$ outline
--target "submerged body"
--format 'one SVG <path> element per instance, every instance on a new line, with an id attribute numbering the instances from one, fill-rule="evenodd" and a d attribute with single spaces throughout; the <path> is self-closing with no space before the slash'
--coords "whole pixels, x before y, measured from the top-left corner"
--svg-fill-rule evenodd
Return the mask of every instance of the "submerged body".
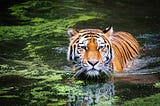
<path id="1" fill-rule="evenodd" d="M 79 32 L 73 29 L 68 29 L 68 33 L 70 37 L 70 44 L 68 49 L 68 53 L 67 57 L 69 61 L 73 61 L 75 64 L 75 69 L 76 73 L 75 76 L 84 75 L 91 76 L 98 76 L 103 73 L 107 75 L 108 74 L 112 72 L 123 72 L 124 68 L 128 66 L 127 65 L 128 61 L 136 57 L 139 53 L 139 45 L 135 38 L 130 34 L 125 32 L 115 32 L 114 34 L 112 27 L 110 27 L 103 31 L 98 29 L 84 29 L 79 31 Z"/>

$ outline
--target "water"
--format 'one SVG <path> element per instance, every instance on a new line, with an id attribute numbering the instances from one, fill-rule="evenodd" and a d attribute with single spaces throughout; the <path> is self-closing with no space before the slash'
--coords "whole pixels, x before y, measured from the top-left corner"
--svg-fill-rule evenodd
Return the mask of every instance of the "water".
<path id="1" fill-rule="evenodd" d="M 32 1 L 32 3 L 24 1 L 20 2 L 14 2 L 14 4 L 21 5 L 18 9 L 26 12 L 18 13 L 14 12 L 21 15 L 13 15 L 8 11 L 4 11 L 14 5 L 8 0 L 9 4 L 5 8 L 1 14 L 1 28 L 0 55 L 0 74 L 1 72 L 0 81 L 0 105 L 9 106 L 13 105 L 18 106 L 28 105 L 26 106 L 38 105 L 43 106 L 47 105 L 54 106 L 87 106 L 91 105 L 104 106 L 110 106 L 122 104 L 129 100 L 147 97 L 159 93 L 160 89 L 156 88 L 154 84 L 160 81 L 160 38 L 160 14 L 159 1 L 157 0 L 150 1 L 150 0 L 133 1 L 127 0 L 96 0 L 88 1 L 74 0 L 52 1 L 40 2 Z M 141 55 L 132 62 L 132 66 L 126 69 L 125 73 L 120 73 L 114 74 L 110 80 L 96 81 L 78 81 L 72 78 L 73 73 L 70 74 L 71 64 L 67 62 L 66 57 L 67 48 L 69 41 L 66 32 L 69 27 L 72 27 L 77 29 L 90 28 L 97 28 L 104 29 L 109 26 L 113 26 L 114 31 L 124 31 L 132 33 L 141 45 Z M 6 26 L 11 26 L 11 29 L 5 31 Z M 12 15 L 12 19 L 8 18 Z"/>

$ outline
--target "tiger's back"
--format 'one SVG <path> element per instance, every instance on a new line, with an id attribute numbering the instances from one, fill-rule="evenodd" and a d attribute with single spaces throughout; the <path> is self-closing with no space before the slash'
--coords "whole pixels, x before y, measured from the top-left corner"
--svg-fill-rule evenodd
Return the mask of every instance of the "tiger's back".
<path id="1" fill-rule="evenodd" d="M 129 33 L 125 32 L 117 32 L 115 33 L 111 36 L 109 38 L 112 44 L 113 49 L 114 53 L 113 61 L 112 61 L 114 69 L 115 70 L 117 71 L 115 72 L 122 72 L 125 67 L 128 67 L 126 66 L 128 62 L 128 61 L 134 58 L 139 54 L 140 48 L 139 44 L 135 38 Z"/>

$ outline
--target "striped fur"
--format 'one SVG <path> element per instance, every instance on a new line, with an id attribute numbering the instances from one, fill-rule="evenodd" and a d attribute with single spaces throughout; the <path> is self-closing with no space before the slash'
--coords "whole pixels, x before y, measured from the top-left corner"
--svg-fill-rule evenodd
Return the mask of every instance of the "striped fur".
<path id="1" fill-rule="evenodd" d="M 114 70 L 116 70 L 116 72 L 122 72 L 125 67 L 128 67 L 126 66 L 128 62 L 128 61 L 136 57 L 139 53 L 139 48 L 140 48 L 138 43 L 134 37 L 129 33 L 123 32 L 117 32 L 115 33 L 111 36 L 109 38 L 112 44 L 112 47 L 114 51 L 114 57 L 112 62 L 114 66 Z"/>
<path id="2" fill-rule="evenodd" d="M 73 61 L 75 64 L 75 69 L 76 73 L 75 76 L 84 75 L 84 74 L 88 76 L 98 76 L 102 73 L 106 74 L 107 75 L 111 72 L 122 72 L 123 70 L 127 65 L 128 61 L 136 57 L 139 53 L 139 45 L 135 38 L 130 34 L 125 32 L 117 32 L 113 33 L 113 31 L 112 27 L 110 27 L 103 31 L 99 29 L 84 29 L 79 31 L 79 32 L 74 29 L 70 29 L 68 30 L 68 34 L 70 37 L 70 44 L 68 48 L 68 52 L 67 57 L 68 61 Z"/>

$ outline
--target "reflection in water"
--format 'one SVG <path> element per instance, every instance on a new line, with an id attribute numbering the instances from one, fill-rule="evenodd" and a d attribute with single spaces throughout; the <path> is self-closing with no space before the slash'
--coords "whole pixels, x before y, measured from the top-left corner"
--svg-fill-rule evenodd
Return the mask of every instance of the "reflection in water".
<path id="1" fill-rule="evenodd" d="M 113 97 L 115 93 L 114 89 L 114 85 L 113 82 L 107 82 L 105 83 L 101 83 L 87 84 L 82 86 L 77 90 L 76 94 L 73 94 L 73 91 L 69 91 L 68 94 L 68 106 L 86 106 L 91 105 L 98 104 L 110 106 L 114 103 L 112 102 L 114 102 Z"/>

